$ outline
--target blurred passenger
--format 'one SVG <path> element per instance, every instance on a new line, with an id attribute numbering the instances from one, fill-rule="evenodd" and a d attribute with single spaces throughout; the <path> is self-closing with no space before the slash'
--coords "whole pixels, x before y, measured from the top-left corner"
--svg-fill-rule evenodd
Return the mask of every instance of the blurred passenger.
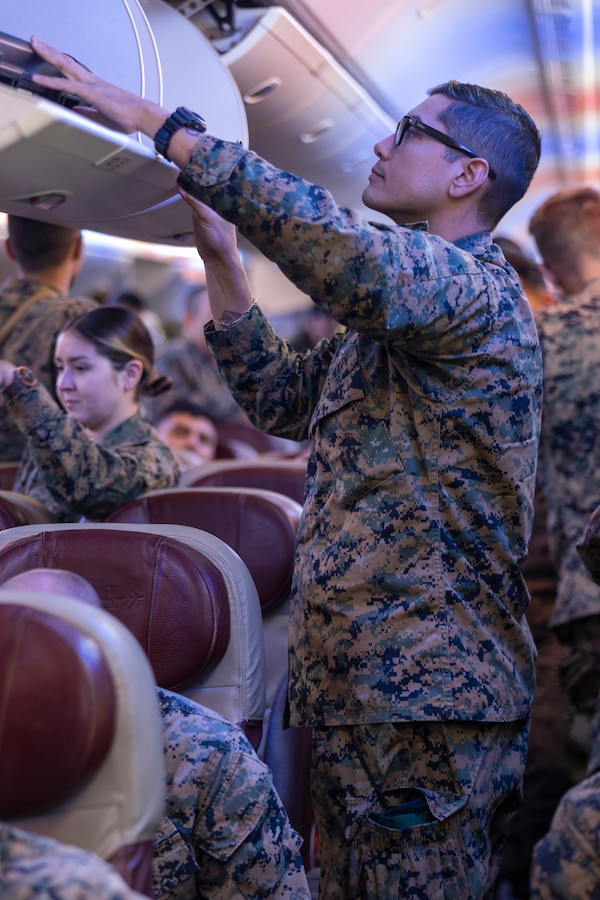
<path id="1" fill-rule="evenodd" d="M 30 368 L 38 380 L 54 396 L 54 374 L 52 366 L 55 339 L 62 327 L 76 314 L 97 305 L 91 298 L 70 298 L 68 294 L 81 267 L 83 256 L 83 244 L 80 232 L 75 229 L 8 215 L 8 236 L 5 242 L 5 254 L 16 266 L 18 274 L 5 282 L 0 289 L 0 357 Z M 5 400 L 0 403 L 0 461 L 16 461 L 21 458 L 25 445 L 25 439 L 10 415 Z"/>
<path id="2" fill-rule="evenodd" d="M 204 897 L 235 900 L 241 897 L 259 897 L 265 900 L 311 900 L 300 852 L 302 839 L 293 829 L 274 786 L 269 768 L 261 762 L 241 729 L 213 711 L 176 693 L 156 687 L 163 726 L 163 743 L 166 771 L 166 803 L 165 816 L 154 842 L 154 900 L 191 900 Z M 1 587 L 13 590 L 40 590 L 66 594 L 98 607 L 103 605 L 93 586 L 75 573 L 40 568 L 20 573 L 7 580 Z"/>
<path id="3" fill-rule="evenodd" d="M 531 872 L 531 900 L 596 900 L 600 895 L 600 698 L 596 703 L 593 717 L 591 751 L 584 779 L 564 794 L 555 812 L 550 828 L 535 847 Z M 600 507 L 597 507 L 587 524 L 577 548 L 583 562 L 596 584 L 600 582 Z"/>
<path id="4" fill-rule="evenodd" d="M 153 342 L 157 347 L 161 345 L 165 342 L 166 338 L 165 330 L 161 318 L 155 310 L 151 309 L 145 299 L 137 292 L 130 290 L 120 290 L 108 295 L 104 300 L 104 305 L 114 305 L 127 307 L 137 313 L 148 329 L 151 335 Z"/>
<path id="5" fill-rule="evenodd" d="M 547 306 L 554 305 L 556 299 L 547 281 L 542 267 L 532 258 L 527 255 L 514 240 L 498 236 L 493 239 L 501 248 L 506 258 L 516 271 L 519 276 L 524 291 L 534 312 Z"/>
<path id="6" fill-rule="evenodd" d="M 338 323 L 326 312 L 315 306 L 313 306 L 301 315 L 301 326 L 297 332 L 290 338 L 290 344 L 297 350 L 312 349 L 321 339 L 330 340 L 336 329 L 340 327 Z"/>
<path id="7" fill-rule="evenodd" d="M 218 440 L 218 432 L 217 425 L 205 407 L 190 401 L 176 400 L 159 413 L 155 426 L 159 437 L 170 447 L 183 471 L 214 459 L 216 455 Z"/>
<path id="8" fill-rule="evenodd" d="M 27 451 L 15 483 L 15 490 L 39 501 L 64 521 L 77 521 L 86 518 L 101 520 L 117 507 L 150 489 L 169 487 L 177 483 L 180 473 L 172 453 L 149 424 L 139 416 L 139 403 L 142 392 L 159 392 L 169 387 L 168 380 L 157 375 L 154 369 L 152 339 L 139 317 L 128 309 L 117 307 L 98 307 L 74 317 L 59 333 L 54 353 L 54 364 L 57 372 L 56 387 L 63 409 L 36 379 L 30 369 L 0 359 L 0 386 L 14 421 L 27 440 Z"/>
<path id="9" fill-rule="evenodd" d="M 523 786 L 523 804 L 510 828 L 502 859 L 500 879 L 513 898 L 528 898 L 531 857 L 534 845 L 547 831 L 554 811 L 563 793 L 574 784 L 581 757 L 569 737 L 567 701 L 560 687 L 559 672 L 564 649 L 548 624 L 556 596 L 557 576 L 548 542 L 545 499 L 539 483 L 536 487 L 534 521 L 527 559 L 521 565 L 531 597 L 527 617 L 537 649 L 536 664 L 536 691 L 532 707 L 530 737 Z M 556 302 L 541 266 L 512 239 L 496 235 L 494 240 L 518 274 L 523 288 L 534 312 Z"/>
<path id="10" fill-rule="evenodd" d="M 595 716 L 593 739 L 587 777 L 566 792 L 558 804 L 548 831 L 534 847 L 529 900 L 597 900 L 600 895 L 600 707 Z"/>
<path id="11" fill-rule="evenodd" d="M 575 726 L 587 725 L 587 733 L 600 688 L 600 586 L 594 582 L 578 554 L 576 546 L 600 497 L 600 192 L 590 187 L 579 187 L 558 192 L 547 199 L 534 213 L 529 226 L 546 268 L 564 294 L 564 298 L 554 306 L 539 310 L 536 317 L 543 357 L 544 381 L 544 399 L 539 468 L 539 479 L 547 502 L 549 542 L 558 575 L 557 598 L 549 623 L 569 649 L 562 666 L 563 684 L 572 706 Z"/>
<path id="12" fill-rule="evenodd" d="M 182 320 L 182 333 L 180 338 L 165 342 L 157 355 L 156 366 L 159 373 L 171 379 L 173 387 L 171 397 L 149 399 L 144 402 L 144 411 L 150 421 L 156 423 L 163 410 L 175 399 L 183 399 L 204 407 L 212 419 L 248 423 L 248 419 L 235 400 L 220 373 L 212 354 L 205 341 L 204 326 L 211 316 L 207 290 L 205 285 L 196 285 L 189 291 Z"/>
<path id="13" fill-rule="evenodd" d="M 148 900 L 147 896 L 139 893 L 130 888 L 112 866 L 96 854 L 78 847 L 62 843 L 41 835 L 29 832 L 8 823 L 0 822 L 0 897 L 10 900 L 81 900 L 88 897 L 97 900 Z"/>

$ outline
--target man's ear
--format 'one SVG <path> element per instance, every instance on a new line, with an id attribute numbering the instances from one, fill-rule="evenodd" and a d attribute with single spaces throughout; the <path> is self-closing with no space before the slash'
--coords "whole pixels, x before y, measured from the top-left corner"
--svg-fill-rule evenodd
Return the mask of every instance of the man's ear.
<path id="1" fill-rule="evenodd" d="M 9 237 L 7 237 L 4 242 L 4 250 L 5 254 L 12 262 L 16 262 L 15 254 L 14 253 L 11 242 Z"/>
<path id="2" fill-rule="evenodd" d="M 72 257 L 74 260 L 79 262 L 83 257 L 83 239 L 81 234 L 78 234 L 73 243 L 73 248 Z"/>
<path id="3" fill-rule="evenodd" d="M 489 164 L 482 158 L 472 158 L 461 159 L 461 169 L 454 178 L 450 186 L 450 194 L 454 197 L 459 198 L 473 192 L 486 184 L 488 178 L 489 168 Z"/>

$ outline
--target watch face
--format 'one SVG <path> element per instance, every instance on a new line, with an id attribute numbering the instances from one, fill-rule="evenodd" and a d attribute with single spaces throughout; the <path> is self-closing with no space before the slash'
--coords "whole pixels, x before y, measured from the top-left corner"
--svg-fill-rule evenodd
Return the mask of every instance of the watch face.
<path id="1" fill-rule="evenodd" d="M 23 384 L 29 387 L 33 386 L 37 382 L 33 373 L 29 368 L 23 366 L 19 366 L 15 371 L 15 377 L 19 379 Z"/>

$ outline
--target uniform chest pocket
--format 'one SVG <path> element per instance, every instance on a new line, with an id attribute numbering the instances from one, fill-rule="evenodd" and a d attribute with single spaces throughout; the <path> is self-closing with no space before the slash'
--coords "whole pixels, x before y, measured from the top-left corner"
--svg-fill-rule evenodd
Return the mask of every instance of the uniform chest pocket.
<path id="1" fill-rule="evenodd" d="M 391 392 L 382 390 L 374 396 L 367 390 L 354 344 L 344 344 L 338 353 L 331 367 L 320 399 L 314 411 L 309 434 L 315 439 L 315 450 L 319 463 L 335 478 L 335 490 L 342 506 L 348 508 L 385 482 L 404 471 L 404 466 L 398 454 L 387 423 Z"/>

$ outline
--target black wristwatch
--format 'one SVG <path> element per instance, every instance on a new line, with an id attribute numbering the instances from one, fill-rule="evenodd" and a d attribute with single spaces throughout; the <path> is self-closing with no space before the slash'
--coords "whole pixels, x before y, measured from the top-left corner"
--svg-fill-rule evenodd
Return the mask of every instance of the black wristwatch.
<path id="1" fill-rule="evenodd" d="M 203 134 L 206 130 L 206 124 L 204 119 L 198 114 L 184 107 L 178 107 L 173 114 L 169 116 L 161 127 L 156 133 L 154 137 L 154 145 L 157 152 L 162 155 L 165 159 L 169 160 L 167 153 L 170 141 L 174 133 L 182 128 L 188 128 Z"/>
<path id="2" fill-rule="evenodd" d="M 13 376 L 13 380 L 3 389 L 3 393 L 10 398 L 14 397 L 24 388 L 29 388 L 35 385 L 37 381 L 31 369 L 24 366 L 18 366 L 15 370 Z"/>

